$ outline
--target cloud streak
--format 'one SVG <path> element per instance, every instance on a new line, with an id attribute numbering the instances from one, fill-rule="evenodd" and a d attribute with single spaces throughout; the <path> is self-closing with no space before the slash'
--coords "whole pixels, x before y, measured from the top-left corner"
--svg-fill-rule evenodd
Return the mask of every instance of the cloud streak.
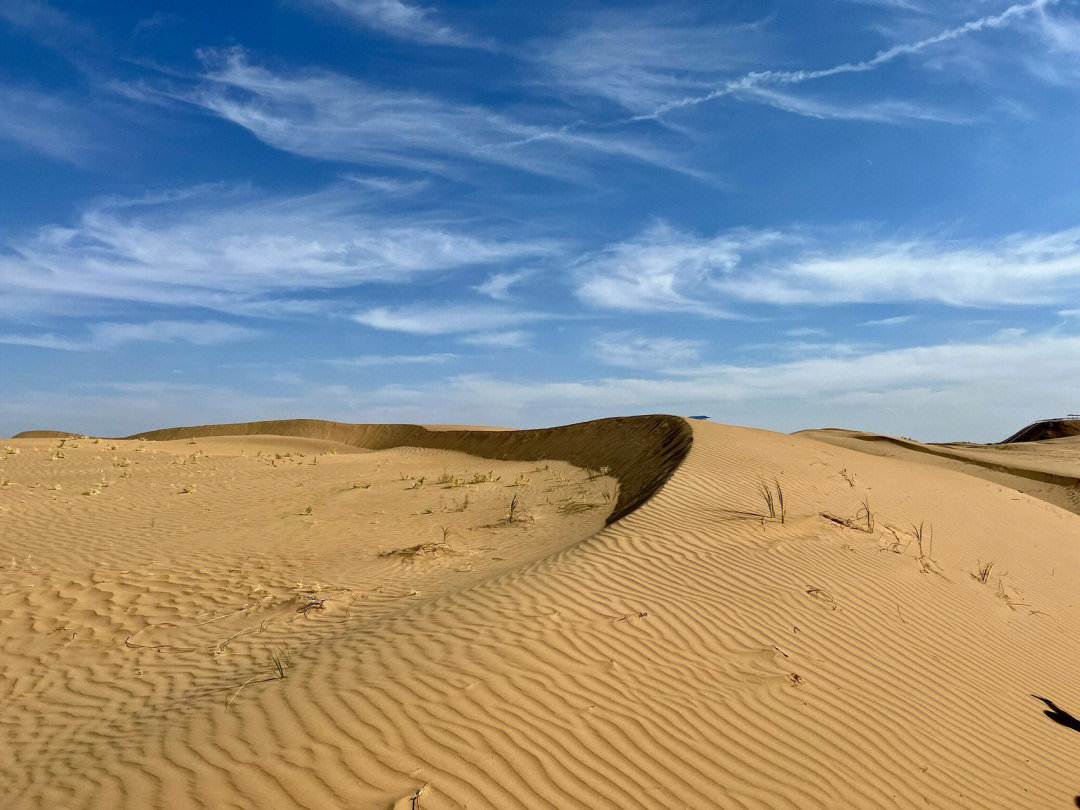
<path id="1" fill-rule="evenodd" d="M 391 36 L 427 44 L 461 47 L 480 47 L 481 43 L 455 30 L 449 26 L 438 23 L 432 17 L 431 10 L 396 0 L 310 0 L 306 5 L 327 10 L 358 24 Z"/>
<path id="2" fill-rule="evenodd" d="M 328 70 L 312 69 L 275 72 L 253 63 L 242 48 L 200 51 L 206 70 L 196 86 L 155 90 L 137 89 L 141 93 L 154 92 L 191 103 L 250 131 L 256 138 L 278 149 L 307 157 L 366 165 L 405 168 L 458 177 L 467 175 L 469 166 L 488 164 L 576 182 L 592 175 L 591 161 L 606 158 L 679 168 L 661 149 L 610 133 L 594 134 L 547 127 L 544 122 L 534 123 L 476 105 L 455 102 L 421 93 L 387 90 Z"/>
<path id="3" fill-rule="evenodd" d="M 761 85 L 775 84 L 794 85 L 844 74 L 868 72 L 903 57 L 918 54 L 940 44 L 956 40 L 984 30 L 1005 28 L 1025 16 L 1058 4 L 1061 0 L 1036 0 L 1028 3 L 1014 4 L 998 14 L 985 16 L 942 31 L 932 36 L 908 43 L 901 43 L 880 51 L 870 58 L 862 61 L 841 63 L 824 69 L 787 71 L 769 70 L 748 72 L 717 87 L 707 93 L 664 102 L 648 113 L 634 116 L 631 121 L 656 119 L 668 113 L 692 107 L 723 97 L 747 92 Z"/>
<path id="4" fill-rule="evenodd" d="M 301 313 L 311 308 L 300 296 L 374 282 L 403 283 L 423 273 L 484 266 L 551 255 L 558 248 L 553 242 L 517 242 L 481 232 L 452 231 L 437 223 L 427 224 L 415 214 L 406 219 L 372 211 L 367 198 L 341 186 L 297 197 L 267 195 L 244 186 L 204 186 L 144 199 L 107 200 L 88 207 L 73 225 L 51 225 L 10 239 L 0 254 L 0 294 L 37 297 L 40 310 L 63 312 L 65 299 L 80 298 L 132 301 L 170 306 L 192 306 L 262 315 Z"/>
<path id="5" fill-rule="evenodd" d="M 101 322 L 88 325 L 88 335 L 80 338 L 60 337 L 51 333 L 31 335 L 19 334 L 0 335 L 0 343 L 70 351 L 97 351 L 111 349 L 127 343 L 140 342 L 173 343 L 181 342 L 196 346 L 208 346 L 258 338 L 262 333 L 258 330 L 220 321 L 151 321 L 138 323 L 122 322 Z"/>
<path id="6" fill-rule="evenodd" d="M 907 301 L 935 301 L 954 306 L 1050 305 L 1080 293 L 1080 227 L 1051 233 L 1019 233 L 991 240 L 949 240 L 926 237 L 880 239 L 860 228 L 767 230 L 735 229 L 713 237 L 697 237 L 660 222 L 647 227 L 635 237 L 579 259 L 573 271 L 578 298 L 595 307 L 628 311 L 683 312 L 722 315 L 738 301 L 784 306 Z"/>
<path id="7" fill-rule="evenodd" d="M 456 334 L 474 331 L 481 327 L 490 331 L 554 317 L 545 313 L 521 311 L 500 306 L 464 304 L 414 304 L 400 307 L 375 307 L 357 313 L 352 317 L 356 322 L 375 329 L 400 332 L 416 335 L 435 335 Z"/>

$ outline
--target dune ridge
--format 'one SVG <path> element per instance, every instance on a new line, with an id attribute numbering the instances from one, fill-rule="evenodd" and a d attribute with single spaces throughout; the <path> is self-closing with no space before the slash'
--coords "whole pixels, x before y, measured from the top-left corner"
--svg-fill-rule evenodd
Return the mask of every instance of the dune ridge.
<path id="1" fill-rule="evenodd" d="M 268 434 L 327 440 L 374 450 L 400 446 L 410 446 L 454 450 L 492 459 L 532 461 L 547 458 L 556 458 L 591 470 L 605 465 L 620 482 L 619 500 L 608 522 L 618 520 L 646 500 L 664 483 L 688 452 L 692 437 L 688 423 L 680 417 L 656 415 L 602 419 L 553 428 L 526 430 L 431 429 L 411 424 L 351 424 L 309 419 L 281 420 L 175 428 L 143 432 L 127 438 L 146 440 L 173 440 L 212 436 Z"/>

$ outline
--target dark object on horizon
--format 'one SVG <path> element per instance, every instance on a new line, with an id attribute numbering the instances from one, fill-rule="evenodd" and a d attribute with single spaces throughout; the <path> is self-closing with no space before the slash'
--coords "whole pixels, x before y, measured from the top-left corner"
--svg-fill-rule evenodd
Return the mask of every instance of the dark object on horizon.
<path id="1" fill-rule="evenodd" d="M 1002 441 L 1001 444 L 1020 442 L 1038 441 L 1075 436 L 1080 436 L 1080 414 L 1073 413 L 1060 417 L 1037 420 Z"/>
<path id="2" fill-rule="evenodd" d="M 710 417 L 706 415 L 694 415 L 687 418 L 697 420 L 703 420 L 707 421 L 710 420 Z"/>

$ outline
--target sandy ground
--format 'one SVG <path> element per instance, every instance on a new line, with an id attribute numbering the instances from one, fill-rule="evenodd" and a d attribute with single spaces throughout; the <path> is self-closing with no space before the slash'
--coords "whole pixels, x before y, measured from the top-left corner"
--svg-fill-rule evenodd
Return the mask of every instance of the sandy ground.
<path id="1" fill-rule="evenodd" d="M 0 793 L 13 808 L 657 808 L 1076 807 L 1080 779 L 1080 516 L 1064 508 L 1076 455 L 1060 440 L 1004 452 L 968 447 L 968 462 L 908 448 L 878 453 L 867 438 L 794 436 L 702 423 L 628 419 L 540 432 L 444 435 L 429 441 L 457 448 L 392 447 L 384 432 L 372 451 L 324 438 L 336 432 L 295 423 L 292 435 L 135 441 L 11 439 L 0 459 Z M 984 454 L 1020 481 L 1051 469 L 1066 483 L 1042 480 L 1040 498 L 985 474 Z M 519 458 L 492 458 L 502 442 Z"/>

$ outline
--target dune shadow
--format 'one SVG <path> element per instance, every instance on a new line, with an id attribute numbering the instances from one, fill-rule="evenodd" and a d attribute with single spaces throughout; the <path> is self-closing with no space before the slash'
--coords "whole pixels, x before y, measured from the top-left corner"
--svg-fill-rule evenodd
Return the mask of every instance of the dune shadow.
<path id="1" fill-rule="evenodd" d="M 1080 720 L 1068 712 L 1060 708 L 1051 700 L 1033 694 L 1031 696 L 1045 704 L 1048 708 L 1042 712 L 1056 723 L 1072 730 L 1080 732 Z"/>

